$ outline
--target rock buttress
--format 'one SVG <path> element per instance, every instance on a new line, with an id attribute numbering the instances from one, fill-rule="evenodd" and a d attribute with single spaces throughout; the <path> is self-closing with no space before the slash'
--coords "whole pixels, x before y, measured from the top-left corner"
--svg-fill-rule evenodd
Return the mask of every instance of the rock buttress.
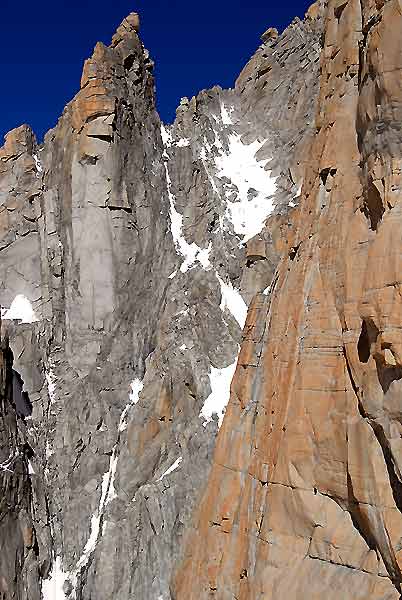
<path id="1" fill-rule="evenodd" d="M 401 382 L 402 378 L 401 299 L 401 99 L 402 16 L 399 1 L 380 2 L 332 0 L 326 9 L 316 127 L 305 167 L 301 202 L 286 236 L 272 219 L 271 226 L 283 253 L 270 294 L 269 309 L 249 315 L 249 326 L 264 331 L 261 357 L 249 365 L 240 360 L 232 387 L 231 399 L 218 440 L 208 486 L 187 537 L 186 557 L 175 579 L 175 600 L 210 598 L 248 600 L 260 598 L 342 598 L 346 600 L 397 600 L 401 593 L 402 573 Z M 245 340 L 242 354 L 251 342 Z"/>

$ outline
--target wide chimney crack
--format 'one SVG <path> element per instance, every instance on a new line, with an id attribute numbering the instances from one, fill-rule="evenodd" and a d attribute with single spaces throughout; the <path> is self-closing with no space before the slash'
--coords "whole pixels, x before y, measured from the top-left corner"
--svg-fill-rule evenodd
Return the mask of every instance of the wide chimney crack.
<path id="1" fill-rule="evenodd" d="M 371 531 L 370 523 L 361 510 L 359 502 L 354 495 L 352 480 L 348 469 L 348 493 L 349 511 L 353 524 L 370 548 L 381 554 L 386 568 L 390 578 L 396 589 L 401 593 L 402 574 L 395 557 L 394 551 L 389 540 L 387 546 L 388 553 L 381 548 L 375 536 Z M 360 414 L 371 427 L 381 449 L 388 472 L 390 486 L 397 509 L 402 513 L 402 484 L 397 477 L 393 457 L 389 445 L 384 432 L 379 424 L 367 415 L 360 397 L 360 389 L 354 379 L 352 371 L 345 348 L 344 353 L 346 368 L 351 384 L 357 400 L 358 408 Z"/>

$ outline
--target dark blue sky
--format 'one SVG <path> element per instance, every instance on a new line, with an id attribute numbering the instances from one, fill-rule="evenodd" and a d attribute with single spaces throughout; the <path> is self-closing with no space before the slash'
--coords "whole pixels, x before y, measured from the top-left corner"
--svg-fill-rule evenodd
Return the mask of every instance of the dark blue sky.
<path id="1" fill-rule="evenodd" d="M 113 33 L 125 15 L 132 11 L 140 12 L 142 20 L 141 37 L 156 62 L 156 80 L 159 112 L 165 121 L 172 120 L 181 96 L 191 96 L 215 84 L 230 88 L 244 64 L 259 45 L 259 37 L 267 27 L 272 26 L 282 29 L 297 15 L 302 17 L 312 0 L 283 0 L 279 2 L 268 0 L 204 0 L 200 2 L 189 0 L 1 0 L 0 31 L 0 72 L 2 91 L 0 97 L 0 143 L 8 130 L 25 122 L 31 125 L 39 138 L 55 124 L 65 105 L 78 90 L 83 61 L 91 54 L 96 41 L 110 42 Z"/>

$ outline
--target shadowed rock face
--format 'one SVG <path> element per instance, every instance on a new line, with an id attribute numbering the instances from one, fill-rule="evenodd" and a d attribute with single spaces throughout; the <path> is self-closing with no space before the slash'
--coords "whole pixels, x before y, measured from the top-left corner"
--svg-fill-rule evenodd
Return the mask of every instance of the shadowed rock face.
<path id="1" fill-rule="evenodd" d="M 143 600 L 297 598 L 361 600 L 397 600 L 401 594 L 402 486 L 400 461 L 402 372 L 400 268 L 400 73 L 402 20 L 399 2 L 333 1 L 312 4 L 304 21 L 296 19 L 279 37 L 271 27 L 231 91 L 217 87 L 181 101 L 174 124 L 163 127 L 155 110 L 153 64 L 139 37 L 139 16 L 128 15 L 107 47 L 98 43 L 83 70 L 81 88 L 40 146 L 27 125 L 10 132 L 0 153 L 0 305 L 9 308 L 17 296 L 26 298 L 30 317 L 15 314 L 2 322 L 2 338 L 10 341 L 0 352 L 0 453 L 0 600 L 111 600 Z M 23 381 L 33 414 L 14 397 Z"/>
<path id="2" fill-rule="evenodd" d="M 17 415 L 23 417 L 30 417 L 32 414 L 32 405 L 29 399 L 28 393 L 24 389 L 24 383 L 21 377 L 17 371 L 13 370 L 12 373 L 12 401 L 15 407 Z"/>
<path id="3" fill-rule="evenodd" d="M 38 548 L 32 516 L 32 503 L 33 491 L 30 476 L 30 460 L 32 452 L 27 441 L 27 433 L 23 423 L 19 423 L 18 413 L 26 407 L 21 405 L 19 394 L 14 392 L 15 373 L 12 369 L 13 359 L 7 338 L 3 337 L 0 341 L 0 484 L 1 488 L 0 509 L 0 599 L 23 597 L 29 589 L 33 597 L 40 597 L 40 583 L 37 565 Z M 17 399 L 18 405 L 14 405 Z"/>

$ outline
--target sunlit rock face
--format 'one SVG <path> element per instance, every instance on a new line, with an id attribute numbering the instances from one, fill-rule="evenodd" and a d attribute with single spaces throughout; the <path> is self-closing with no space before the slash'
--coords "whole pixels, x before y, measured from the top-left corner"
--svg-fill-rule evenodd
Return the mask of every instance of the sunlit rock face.
<path id="1" fill-rule="evenodd" d="M 400 457 L 401 318 L 399 285 L 400 99 L 401 16 L 397 2 L 334 1 L 314 3 L 303 21 L 297 19 L 280 35 L 266 23 L 261 46 L 241 72 L 233 90 L 212 89 L 180 102 L 174 124 L 162 124 L 155 109 L 153 64 L 139 37 L 139 15 L 131 14 L 121 23 L 109 46 L 98 44 L 83 70 L 80 89 L 41 145 L 27 125 L 10 132 L 0 150 L 0 298 L 5 367 L 0 370 L 0 486 L 6 504 L 0 502 L 0 599 L 5 600 L 145 600 L 291 598 L 396 600 L 400 597 L 402 520 Z"/>
<path id="2" fill-rule="evenodd" d="M 185 556 L 175 576 L 175 598 L 253 598 L 400 599 L 402 578 L 401 571 L 401 380 L 400 209 L 400 168 L 401 44 L 402 20 L 399 2 L 329 2 L 323 14 L 324 26 L 320 64 L 320 92 L 315 118 L 315 133 L 305 154 L 302 191 L 287 230 L 275 216 L 268 224 L 280 257 L 275 277 L 265 298 L 257 297 L 249 311 L 242 348 L 232 386 L 231 397 L 215 448 L 213 468 L 185 544 Z"/>

